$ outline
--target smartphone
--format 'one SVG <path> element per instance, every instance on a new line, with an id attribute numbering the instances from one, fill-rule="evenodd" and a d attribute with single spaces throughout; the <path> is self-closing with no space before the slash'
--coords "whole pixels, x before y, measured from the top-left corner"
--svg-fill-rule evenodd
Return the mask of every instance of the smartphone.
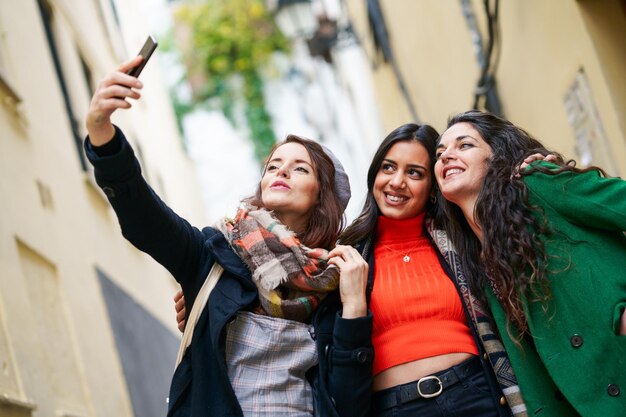
<path id="1" fill-rule="evenodd" d="M 134 67 L 126 73 L 134 77 L 138 77 L 154 51 L 158 45 L 157 42 L 153 36 L 149 35 L 147 39 L 141 49 L 138 55 L 142 56 L 144 58 L 138 66 Z"/>

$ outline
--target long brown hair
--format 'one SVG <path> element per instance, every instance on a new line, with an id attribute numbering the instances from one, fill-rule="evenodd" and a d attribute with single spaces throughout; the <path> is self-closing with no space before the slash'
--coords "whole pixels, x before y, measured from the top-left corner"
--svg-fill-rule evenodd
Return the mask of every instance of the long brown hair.
<path id="1" fill-rule="evenodd" d="M 319 247 L 329 249 L 335 246 L 338 236 L 344 224 L 343 210 L 335 188 L 335 167 L 331 159 L 319 144 L 315 141 L 294 135 L 288 135 L 286 139 L 273 147 L 266 161 L 270 160 L 276 149 L 287 143 L 296 143 L 304 146 L 312 160 L 319 186 L 319 194 L 317 202 L 310 212 L 307 224 L 303 232 L 297 236 L 304 245 L 313 248 Z M 261 185 L 259 181 L 255 195 L 245 200 L 256 206 L 263 207 Z M 266 166 L 262 172 L 265 173 Z"/>
<path id="2" fill-rule="evenodd" d="M 537 171 L 552 175 L 567 171 L 581 172 L 594 169 L 604 173 L 597 168 L 577 169 L 574 161 L 563 162 L 563 158 L 556 152 L 551 152 L 527 132 L 508 121 L 489 113 L 472 110 L 450 118 L 447 127 L 463 122 L 471 124 L 492 149 L 492 155 L 487 163 L 488 169 L 476 202 L 474 215 L 483 233 L 482 245 L 471 229 L 459 207 L 447 201 L 439 194 L 439 205 L 447 218 L 446 229 L 460 255 L 466 275 L 473 289 L 484 298 L 485 277 L 494 291 L 506 314 L 508 325 L 514 324 L 518 331 L 517 340 L 530 333 L 522 302 L 524 298 L 545 303 L 550 299 L 551 293 L 547 273 L 548 257 L 556 255 L 545 253 L 542 237 L 552 233 L 541 208 L 529 204 L 527 186 L 520 176 L 515 175 L 519 165 L 526 157 L 534 153 L 553 154 L 559 158 L 557 171 L 536 165 L 523 172 L 522 176 Z"/>

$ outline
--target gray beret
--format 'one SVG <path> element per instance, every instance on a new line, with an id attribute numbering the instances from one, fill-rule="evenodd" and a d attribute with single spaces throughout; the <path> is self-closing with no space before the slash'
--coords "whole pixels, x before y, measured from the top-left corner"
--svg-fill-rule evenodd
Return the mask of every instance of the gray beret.
<path id="1" fill-rule="evenodd" d="M 349 180 L 348 175 L 347 175 L 343 166 L 339 160 L 327 146 L 321 144 L 322 147 L 327 155 L 329 156 L 333 163 L 335 168 L 335 191 L 337 195 L 341 205 L 342 211 L 346 211 L 345 210 L 348 204 L 351 196 L 351 192 Z"/>

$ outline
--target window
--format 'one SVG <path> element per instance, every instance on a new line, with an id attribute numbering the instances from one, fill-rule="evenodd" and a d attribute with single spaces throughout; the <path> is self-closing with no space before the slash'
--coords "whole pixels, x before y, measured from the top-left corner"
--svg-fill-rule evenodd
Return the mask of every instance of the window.
<path id="1" fill-rule="evenodd" d="M 14 113 L 17 113 L 17 107 L 21 101 L 21 99 L 11 82 L 7 61 L 5 39 L 6 33 L 3 26 L 2 21 L 0 21 L 0 100 L 9 106 Z"/>
<path id="2" fill-rule="evenodd" d="M 90 67 L 86 62 L 84 57 L 81 54 L 79 57 L 80 59 L 81 67 L 85 80 L 86 85 L 89 92 L 89 97 L 93 96 L 95 89 L 95 85 L 92 72 Z"/>
<path id="3" fill-rule="evenodd" d="M 35 408 L 35 404 L 30 401 L 25 399 L 20 388 L 19 377 L 15 361 L 15 355 L 13 351 L 11 342 L 5 324 L 5 320 L 2 316 L 5 308 L 0 298 L 0 366 L 2 370 L 0 373 L 0 415 L 4 416 L 6 415 L 18 417 L 31 415 L 31 411 Z"/>
<path id="4" fill-rule="evenodd" d="M 26 393 L 33 396 L 39 415 L 46 416 L 63 415 L 64 411 L 56 408 L 62 404 L 64 409 L 75 410 L 72 415 L 85 415 L 86 405 L 83 388 L 83 382 L 78 366 L 76 354 L 73 346 L 71 324 L 66 310 L 67 306 L 62 288 L 62 281 L 55 264 L 27 245 L 16 240 L 22 275 L 21 279 L 26 291 L 23 307 L 20 311 L 13 311 L 10 320 L 20 320 L 20 325 L 28 327 L 30 336 L 29 340 L 20 340 L 24 344 L 16 346 L 17 355 Z M 53 403 L 49 399 L 54 397 Z"/>
<path id="5" fill-rule="evenodd" d="M 574 132 L 576 140 L 576 153 L 581 164 L 585 166 L 594 165 L 602 167 L 610 175 L 617 175 L 618 170 L 612 155 L 610 143 L 605 133 L 604 127 L 595 103 L 590 85 L 584 70 L 580 69 L 577 73 L 573 82 L 564 97 L 564 105 L 568 121 Z"/>
<path id="6" fill-rule="evenodd" d="M 66 80 L 61 63 L 60 57 L 58 51 L 58 44 L 54 32 L 54 11 L 50 4 L 47 0 L 38 0 L 38 3 L 45 31 L 47 40 L 60 88 L 63 96 L 63 100 L 68 120 L 76 147 L 82 169 L 86 171 L 87 167 L 86 160 L 82 150 L 82 136 L 80 132 L 79 126 L 70 97 Z"/>

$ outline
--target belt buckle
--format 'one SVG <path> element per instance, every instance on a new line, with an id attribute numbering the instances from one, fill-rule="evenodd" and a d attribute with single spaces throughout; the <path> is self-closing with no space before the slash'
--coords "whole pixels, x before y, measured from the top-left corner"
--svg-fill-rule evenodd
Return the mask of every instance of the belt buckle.
<path id="1" fill-rule="evenodd" d="M 419 394 L 422 398 L 430 398 L 435 397 L 441 394 L 443 390 L 443 385 L 441 380 L 436 376 L 427 376 L 422 378 L 421 378 L 417 381 L 416 386 L 417 384 L 417 390 Z M 435 380 L 437 381 L 439 385 L 439 389 L 435 392 L 430 394 L 426 394 L 422 393 L 420 385 L 423 381 L 424 382 L 429 380 Z"/>

